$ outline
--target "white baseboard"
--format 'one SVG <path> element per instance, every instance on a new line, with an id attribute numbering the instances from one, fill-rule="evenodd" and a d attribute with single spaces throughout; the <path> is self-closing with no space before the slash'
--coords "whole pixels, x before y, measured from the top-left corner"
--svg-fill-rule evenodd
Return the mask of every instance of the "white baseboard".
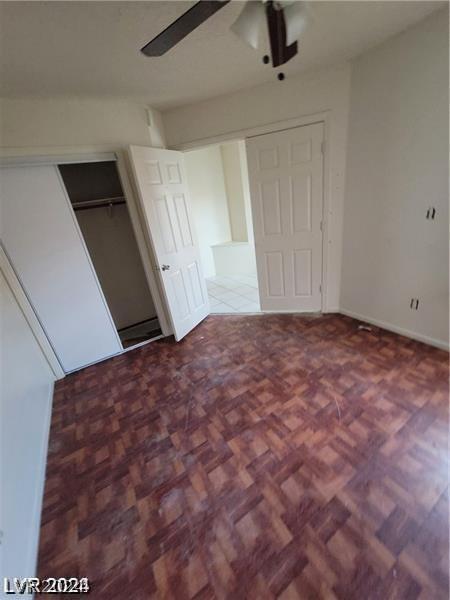
<path id="1" fill-rule="evenodd" d="M 375 319 L 340 307 L 339 313 L 371 324 L 406 337 L 413 339 L 438 348 L 444 350 L 449 351 L 449 342 L 442 340 L 438 340 L 404 328 L 399 327 L 390 323 Z"/>
<path id="2" fill-rule="evenodd" d="M 51 423 L 54 388 L 54 383 L 49 384 L 49 400 L 47 404 L 47 412 L 45 416 L 45 433 L 42 440 L 42 444 L 39 450 L 39 466 L 38 485 L 35 496 L 33 512 L 34 516 L 33 521 L 33 528 L 30 532 L 29 554 L 27 562 L 29 569 L 30 576 L 34 576 L 37 571 L 37 566 L 39 543 L 42 509 L 45 486 L 45 480 L 50 430 Z"/>
<path id="3" fill-rule="evenodd" d="M 318 315 L 322 314 L 321 310 L 313 310 L 303 311 L 291 310 L 261 309 L 261 314 L 284 314 L 304 316 Z M 237 314 L 239 313 L 234 313 Z"/>

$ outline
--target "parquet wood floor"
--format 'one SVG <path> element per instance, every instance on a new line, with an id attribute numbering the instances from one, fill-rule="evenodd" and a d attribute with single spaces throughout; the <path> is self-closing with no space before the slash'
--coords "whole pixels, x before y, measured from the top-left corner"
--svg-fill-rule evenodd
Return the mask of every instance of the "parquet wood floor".
<path id="1" fill-rule="evenodd" d="M 447 499 L 448 355 L 444 352 L 375 328 L 373 332 L 358 331 L 356 321 L 340 315 L 311 316 L 211 316 L 179 344 L 164 339 L 71 375 L 56 386 L 41 529 L 39 576 L 89 576 L 92 588 L 89 598 L 115 600 L 231 598 L 235 599 L 306 598 L 440 600 L 448 597 L 448 510 Z"/>

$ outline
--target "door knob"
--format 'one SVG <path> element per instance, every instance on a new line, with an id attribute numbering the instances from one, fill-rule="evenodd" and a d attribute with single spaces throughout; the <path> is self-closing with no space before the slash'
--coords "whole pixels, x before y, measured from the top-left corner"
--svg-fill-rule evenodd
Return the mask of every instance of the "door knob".
<path id="1" fill-rule="evenodd" d="M 164 264 L 161 266 L 161 270 L 164 271 L 168 270 L 170 269 L 170 265 Z"/>

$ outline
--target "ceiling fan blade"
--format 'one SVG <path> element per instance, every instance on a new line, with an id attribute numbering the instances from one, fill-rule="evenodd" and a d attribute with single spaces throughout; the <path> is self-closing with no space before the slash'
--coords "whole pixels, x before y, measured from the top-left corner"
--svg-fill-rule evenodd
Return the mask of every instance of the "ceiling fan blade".
<path id="1" fill-rule="evenodd" d="M 289 45 L 300 39 L 301 36 L 312 21 L 310 10 L 306 2 L 298 1 L 290 4 L 284 8 L 284 12 L 286 25 L 286 43 Z"/>
<path id="2" fill-rule="evenodd" d="M 145 45 L 141 50 L 146 56 L 161 56 L 164 54 L 195 29 L 210 17 L 227 4 L 231 0 L 200 0 L 152 40 Z"/>
<path id="3" fill-rule="evenodd" d="M 260 0 L 248 0 L 239 16 L 230 29 L 241 39 L 255 49 L 258 49 L 258 46 L 260 27 L 264 17 L 265 11 L 263 4 Z"/>

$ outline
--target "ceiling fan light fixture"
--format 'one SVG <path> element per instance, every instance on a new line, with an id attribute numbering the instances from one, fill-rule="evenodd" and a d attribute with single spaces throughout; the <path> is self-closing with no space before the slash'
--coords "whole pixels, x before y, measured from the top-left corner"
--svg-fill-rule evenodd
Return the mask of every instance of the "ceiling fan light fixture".
<path id="1" fill-rule="evenodd" d="M 302 1 L 297 1 L 291 3 L 284 8 L 286 27 L 286 43 L 289 45 L 299 40 L 304 32 L 311 22 L 312 20 L 311 14 L 307 3 Z"/>
<path id="2" fill-rule="evenodd" d="M 265 19 L 265 11 L 263 3 L 258 0 L 248 0 L 239 16 L 230 29 L 242 40 L 255 49 L 258 49 L 260 28 Z"/>

